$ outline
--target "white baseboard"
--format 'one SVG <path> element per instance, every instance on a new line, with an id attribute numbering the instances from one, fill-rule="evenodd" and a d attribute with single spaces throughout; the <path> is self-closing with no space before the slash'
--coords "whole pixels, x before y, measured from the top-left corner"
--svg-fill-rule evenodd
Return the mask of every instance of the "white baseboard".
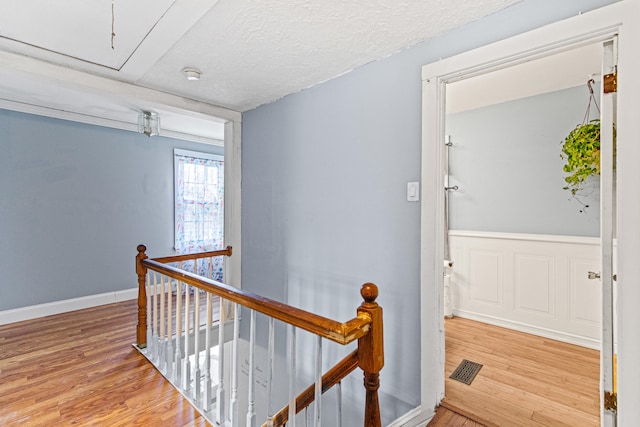
<path id="1" fill-rule="evenodd" d="M 433 410 L 427 414 L 423 412 L 422 407 L 423 406 L 419 406 L 397 419 L 386 427 L 424 427 L 432 419 L 435 414 Z"/>
<path id="2" fill-rule="evenodd" d="M 454 316 L 465 318 L 526 333 L 560 341 L 596 350 L 600 350 L 600 342 L 589 338 L 570 334 L 560 331 L 548 329 L 500 318 L 458 309 L 453 309 Z"/>
<path id="3" fill-rule="evenodd" d="M 23 321 L 56 314 L 87 308 L 128 300 L 137 298 L 138 292 L 137 288 L 123 290 L 64 300 L 30 306 L 7 310 L 0 311 L 0 325 Z"/>

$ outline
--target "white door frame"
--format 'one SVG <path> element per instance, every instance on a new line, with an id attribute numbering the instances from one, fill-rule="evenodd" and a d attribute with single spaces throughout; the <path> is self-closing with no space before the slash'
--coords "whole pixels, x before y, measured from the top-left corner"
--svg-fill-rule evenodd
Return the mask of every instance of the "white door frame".
<path id="1" fill-rule="evenodd" d="M 422 193 L 421 214 L 421 321 L 422 389 L 421 416 L 428 415 L 444 396 L 444 351 L 443 280 L 444 190 L 443 174 L 446 84 L 585 45 L 606 40 L 618 34 L 620 66 L 624 67 L 624 54 L 635 55 L 633 42 L 639 34 L 633 26 L 638 24 L 638 0 L 627 0 L 534 30 L 523 34 L 424 66 L 422 71 L 423 87 Z M 619 102 L 618 147 L 624 146 L 626 133 L 622 128 L 637 126 L 630 120 L 624 121 L 622 110 L 625 106 Z M 622 378 L 624 354 L 619 347 L 618 376 Z M 618 205 L 621 211 L 625 186 L 620 186 Z M 623 242 L 619 241 L 619 263 L 624 263 Z M 630 71 L 637 70 L 638 60 L 628 61 Z M 624 162 L 620 162 L 618 172 L 619 179 L 624 172 Z M 619 234 L 623 233 L 624 221 L 618 221 Z M 630 404 L 627 410 L 630 416 L 635 409 Z M 624 269 L 620 268 L 618 276 L 620 282 Z M 639 87 L 634 81 L 632 91 Z M 626 72 L 621 68 L 619 74 Z"/>
<path id="2" fill-rule="evenodd" d="M 600 400 L 601 425 L 608 427 L 615 427 L 617 419 L 616 412 L 605 408 L 605 401 L 604 394 L 610 395 L 615 392 L 614 344 L 615 340 L 614 319 L 615 314 L 614 303 L 613 275 L 616 270 L 614 262 L 615 216 L 616 208 L 615 195 L 614 133 L 617 93 L 606 86 L 603 80 L 601 87 L 601 103 L 600 168 L 601 172 L 600 181 L 600 242 L 601 279 L 600 279 L 602 306 L 600 370 L 601 385 L 600 389 L 603 396 Z M 603 44 L 602 75 L 615 75 L 617 70 L 617 37 Z"/>
<path id="3" fill-rule="evenodd" d="M 233 252 L 232 257 L 225 257 L 225 282 L 239 288 L 242 288 L 241 277 L 241 182 L 242 173 L 241 160 L 242 156 L 241 119 L 238 118 L 234 120 L 230 120 L 225 123 L 224 148 L 225 170 L 225 195 L 224 230 L 225 246 L 232 246 Z"/>

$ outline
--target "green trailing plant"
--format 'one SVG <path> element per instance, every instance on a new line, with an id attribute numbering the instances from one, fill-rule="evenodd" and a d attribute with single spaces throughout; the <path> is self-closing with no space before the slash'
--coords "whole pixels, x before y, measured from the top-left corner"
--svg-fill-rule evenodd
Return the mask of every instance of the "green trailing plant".
<path id="1" fill-rule="evenodd" d="M 566 162 L 562 170 L 570 175 L 564 178 L 567 185 L 563 188 L 570 191 L 574 197 L 579 192 L 584 182 L 591 176 L 600 174 L 600 120 L 596 119 L 586 123 L 580 124 L 570 132 L 563 142 L 561 156 Z"/>

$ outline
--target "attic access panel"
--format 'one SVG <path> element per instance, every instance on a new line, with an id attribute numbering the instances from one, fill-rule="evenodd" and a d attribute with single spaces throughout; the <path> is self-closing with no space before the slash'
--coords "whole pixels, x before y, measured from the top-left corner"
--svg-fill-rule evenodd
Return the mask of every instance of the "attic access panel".
<path id="1" fill-rule="evenodd" d="M 34 56 L 45 57 L 50 53 L 62 55 L 109 68 L 119 70 L 169 9 L 176 0 L 66 0 L 62 2 L 47 0 L 2 0 L 0 7 L 0 42 L 9 49 L 21 53 L 28 51 Z M 115 35 L 112 48 L 112 23 Z M 34 48 L 41 51 L 34 55 Z"/>

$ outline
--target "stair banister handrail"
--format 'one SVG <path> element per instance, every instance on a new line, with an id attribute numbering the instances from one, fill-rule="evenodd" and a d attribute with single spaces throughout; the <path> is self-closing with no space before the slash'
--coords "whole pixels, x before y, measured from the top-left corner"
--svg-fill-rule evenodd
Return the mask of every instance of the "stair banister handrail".
<path id="1" fill-rule="evenodd" d="M 144 253 L 146 246 L 138 245 L 137 269 L 140 293 L 147 293 L 144 289 L 144 278 L 148 269 L 163 273 L 167 276 L 224 298 L 229 301 L 236 303 L 315 334 L 343 345 L 350 343 L 366 335 L 372 320 L 370 314 L 365 311 L 358 311 L 357 317 L 342 323 L 256 294 L 189 272 L 170 266 L 149 258 Z M 140 336 L 140 331 L 146 329 L 146 313 L 143 320 L 139 307 L 138 345 L 146 346 L 146 333 Z M 139 296 L 138 303 L 144 305 L 144 312 L 146 312 L 146 295 L 144 300 Z M 139 324 L 144 323 L 144 329 Z"/>
<path id="2" fill-rule="evenodd" d="M 184 261 L 196 259 L 213 257 L 218 256 L 232 256 L 233 250 L 232 246 L 227 246 L 225 249 L 187 254 L 176 255 L 161 257 L 153 258 L 153 260 L 162 263 L 167 263 Z"/>
<path id="3" fill-rule="evenodd" d="M 145 252 L 147 248 L 145 245 L 137 245 L 138 254 L 136 257 L 136 271 L 138 278 L 138 320 L 136 332 L 136 341 L 139 348 L 146 348 L 146 341 L 147 317 L 146 312 L 146 284 L 147 267 L 141 262 L 149 258 Z M 203 258 L 208 258 L 218 256 L 232 256 L 232 246 L 227 246 L 225 249 L 219 250 L 168 256 L 155 258 L 152 260 L 163 263 L 178 262 Z"/>
<path id="4" fill-rule="evenodd" d="M 378 295 L 378 287 L 371 283 L 365 283 L 360 290 L 364 301 L 358 309 L 358 316 L 367 312 L 372 321 L 370 332 L 358 339 L 358 348 L 333 367 L 322 376 L 321 383 L 322 393 L 339 383 L 358 366 L 364 371 L 364 384 L 366 391 L 364 427 L 380 427 L 381 423 L 379 402 L 377 391 L 379 387 L 379 373 L 384 364 L 383 335 L 382 309 L 375 301 Z M 294 413 L 298 413 L 309 406 L 315 400 L 314 385 L 311 385 L 296 397 Z M 273 418 L 261 427 L 279 427 L 285 425 L 288 421 L 290 412 L 288 404 L 275 414 Z"/>
<path id="5" fill-rule="evenodd" d="M 144 245 L 138 245 L 136 260 L 136 270 L 139 285 L 138 308 L 137 344 L 140 349 L 146 347 L 146 338 L 147 320 L 146 277 L 149 269 L 208 292 L 319 336 L 343 345 L 358 340 L 358 349 L 344 359 L 321 378 L 322 389 L 329 388 L 353 370 L 353 363 L 357 358 L 357 366 L 363 370 L 366 393 L 364 421 L 365 427 L 381 427 L 380 410 L 377 391 L 379 387 L 379 373 L 384 363 L 382 308 L 377 304 L 378 288 L 372 282 L 362 285 L 361 292 L 364 302 L 358 307 L 356 317 L 343 323 L 254 294 L 208 278 L 167 265 L 165 263 L 212 256 L 231 255 L 233 248 L 197 254 L 181 255 L 149 259 Z M 314 400 L 303 392 L 296 401 L 295 409 L 300 410 Z"/>
<path id="6" fill-rule="evenodd" d="M 322 376 L 322 394 L 338 383 L 352 372 L 358 367 L 358 350 L 355 350 L 335 365 Z M 309 406 L 314 400 L 314 384 L 312 384 L 297 396 L 296 403 L 295 413 L 298 413 Z M 266 421 L 261 427 L 280 426 L 286 424 L 288 420 L 289 410 L 289 406 L 287 405 L 275 414 L 271 421 L 271 425 Z"/>
<path id="7" fill-rule="evenodd" d="M 207 278 L 152 260 L 147 259 L 142 262 L 147 267 L 190 285 L 224 298 L 226 300 L 236 303 L 315 334 L 344 345 L 354 341 L 367 334 L 371 320 L 370 316 L 366 312 L 358 313 L 357 317 L 343 323 L 281 303 L 277 301 Z"/>

